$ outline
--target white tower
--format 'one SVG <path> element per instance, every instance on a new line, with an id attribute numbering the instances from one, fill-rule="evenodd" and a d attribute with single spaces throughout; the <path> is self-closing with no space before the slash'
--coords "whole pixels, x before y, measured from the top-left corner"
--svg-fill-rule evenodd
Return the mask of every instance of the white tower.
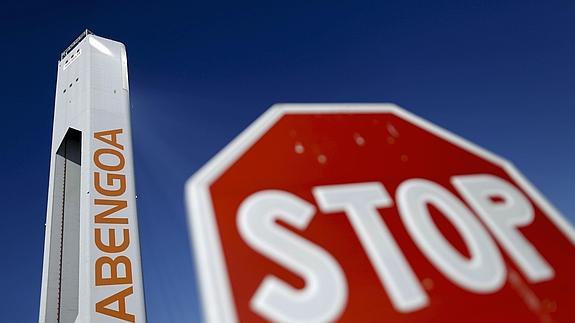
<path id="1" fill-rule="evenodd" d="M 86 30 L 62 53 L 58 66 L 58 71 L 53 130 L 42 283 L 39 322 L 146 322 L 138 233 L 130 122 L 128 77 L 126 51 L 122 43 L 99 37 Z"/>

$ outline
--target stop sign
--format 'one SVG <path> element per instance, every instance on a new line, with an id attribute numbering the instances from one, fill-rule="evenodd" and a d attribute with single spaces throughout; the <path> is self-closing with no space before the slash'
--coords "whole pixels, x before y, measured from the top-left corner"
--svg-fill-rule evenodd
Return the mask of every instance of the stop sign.
<path id="1" fill-rule="evenodd" d="M 575 232 L 570 225 L 509 162 L 393 105 L 276 105 L 269 110 L 189 180 L 186 191 L 190 229 L 199 278 L 205 318 L 209 322 L 260 321 L 309 322 L 342 321 L 359 322 L 468 321 L 567 322 L 575 316 L 575 247 Z"/>

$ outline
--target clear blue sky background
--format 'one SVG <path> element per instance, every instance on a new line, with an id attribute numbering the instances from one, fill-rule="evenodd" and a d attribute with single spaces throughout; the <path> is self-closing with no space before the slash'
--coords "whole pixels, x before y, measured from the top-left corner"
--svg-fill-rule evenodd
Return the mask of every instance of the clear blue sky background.
<path id="1" fill-rule="evenodd" d="M 566 0 L 546 1 L 338 1 L 207 3 L 169 4 L 166 0 L 153 4 L 139 4 L 117 1 L 107 3 L 79 1 L 13 5 L 4 2 L 0 9 L 0 92 L 2 112 L 0 134 L 4 142 L 1 156 L 0 288 L 0 322 L 32 322 L 37 320 L 39 300 L 54 93 L 58 55 L 86 26 L 99 35 L 121 41 L 128 45 L 141 245 L 149 322 L 192 322 L 201 319 L 193 262 L 189 248 L 183 200 L 183 185 L 186 179 L 274 102 L 394 102 L 513 161 L 573 223 L 575 212 L 575 2 Z"/>

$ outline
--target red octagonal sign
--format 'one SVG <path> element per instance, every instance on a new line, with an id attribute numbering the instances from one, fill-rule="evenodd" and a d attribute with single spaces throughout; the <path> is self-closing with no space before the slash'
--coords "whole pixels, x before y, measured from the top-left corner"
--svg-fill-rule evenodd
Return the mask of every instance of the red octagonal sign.
<path id="1" fill-rule="evenodd" d="M 186 187 L 190 228 L 201 289 L 205 319 L 210 322 L 261 321 L 296 322 L 412 322 L 416 321 L 517 322 L 570 322 L 575 315 L 575 230 L 510 163 L 393 105 L 280 105 L 273 107 L 191 178 Z"/>

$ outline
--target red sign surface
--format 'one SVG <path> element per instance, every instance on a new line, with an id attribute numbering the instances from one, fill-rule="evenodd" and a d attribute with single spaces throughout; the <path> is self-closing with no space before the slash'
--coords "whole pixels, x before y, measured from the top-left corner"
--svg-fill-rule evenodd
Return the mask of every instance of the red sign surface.
<path id="1" fill-rule="evenodd" d="M 199 277 L 206 322 L 259 321 L 308 322 L 334 321 L 361 322 L 409 322 L 422 321 L 445 322 L 571 322 L 575 314 L 575 232 L 568 222 L 506 161 L 393 105 L 279 105 L 272 108 L 190 179 L 187 190 L 190 230 Z"/>

